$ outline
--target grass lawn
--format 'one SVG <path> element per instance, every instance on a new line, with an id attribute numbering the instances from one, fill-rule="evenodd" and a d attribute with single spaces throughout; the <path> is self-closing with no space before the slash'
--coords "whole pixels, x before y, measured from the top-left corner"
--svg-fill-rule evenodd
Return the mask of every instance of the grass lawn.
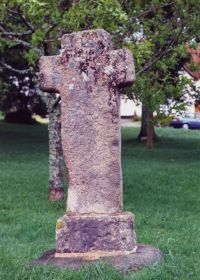
<path id="1" fill-rule="evenodd" d="M 54 233 L 56 220 L 65 213 L 65 203 L 52 204 L 47 200 L 48 188 L 48 156 L 47 127 L 43 125 L 30 126 L 16 125 L 6 125 L 0 121 L 0 249 L 0 279 L 5 280 L 71 279 L 108 279 L 163 280 L 167 279 L 174 280 L 200 280 L 200 135 L 200 131 L 189 131 L 170 129 L 158 129 L 157 133 L 160 137 L 160 141 L 155 146 L 155 150 L 147 150 L 143 144 L 139 144 L 134 139 L 138 132 L 137 128 L 124 128 L 122 132 L 123 138 L 122 146 L 124 187 L 124 206 L 125 210 L 134 212 L 136 219 L 136 230 L 139 242 L 157 246 L 165 253 L 165 261 L 163 265 L 155 266 L 133 274 L 122 275 L 106 265 L 100 264 L 74 272 L 67 270 L 63 271 L 47 266 L 42 266 L 31 269 L 27 266 L 31 260 L 39 256 L 44 250 L 55 247 Z"/>

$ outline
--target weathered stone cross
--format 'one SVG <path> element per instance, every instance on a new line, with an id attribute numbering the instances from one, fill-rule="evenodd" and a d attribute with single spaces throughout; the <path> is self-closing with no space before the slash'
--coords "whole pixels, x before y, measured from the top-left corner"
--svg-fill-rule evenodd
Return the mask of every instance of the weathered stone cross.
<path id="1" fill-rule="evenodd" d="M 57 223 L 57 252 L 84 252 L 92 250 L 132 250 L 135 243 L 132 222 L 132 213 L 122 213 L 122 185 L 121 162 L 120 119 L 120 96 L 117 88 L 132 83 L 135 77 L 133 60 L 131 52 L 127 50 L 112 50 L 111 36 L 105 30 L 95 30 L 69 34 L 62 37 L 62 47 L 61 54 L 57 56 L 42 57 L 40 61 L 40 85 L 42 90 L 49 92 L 59 92 L 61 96 L 61 111 L 62 143 L 64 158 L 68 173 L 68 184 L 67 215 Z M 114 230 L 117 239 L 111 242 L 112 237 L 107 234 Z M 104 230 L 108 233 L 101 233 L 102 237 L 98 236 L 99 232 Z M 96 239 L 104 239 L 104 244 Z M 99 218 L 104 221 L 98 222 Z"/>
<path id="2" fill-rule="evenodd" d="M 85 31 L 62 36 L 62 53 L 57 56 L 42 57 L 40 61 L 41 89 L 50 92 L 60 92 L 62 101 L 61 110 L 62 142 L 64 158 L 68 173 L 68 188 L 67 211 L 65 215 L 58 220 L 56 228 L 56 251 L 47 252 L 40 258 L 33 263 L 35 264 L 48 262 L 58 266 L 75 268 L 84 265 L 86 261 L 101 258 L 118 268 L 126 269 L 133 269 L 155 263 L 163 258 L 159 250 L 149 246 L 136 246 L 136 237 L 134 229 L 134 215 L 123 211 L 122 195 L 121 152 L 120 129 L 120 102 L 118 88 L 134 81 L 134 65 L 132 55 L 128 50 L 112 50 L 111 36 L 103 30 L 95 30 L 93 31 Z"/>

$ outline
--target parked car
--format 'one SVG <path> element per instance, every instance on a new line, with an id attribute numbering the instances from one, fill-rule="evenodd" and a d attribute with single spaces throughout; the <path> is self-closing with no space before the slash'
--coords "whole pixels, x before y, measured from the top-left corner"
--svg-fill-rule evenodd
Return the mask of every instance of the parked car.
<path id="1" fill-rule="evenodd" d="M 176 128 L 193 129 L 200 129 L 200 115 L 199 113 L 189 114 L 190 113 L 185 113 L 184 115 L 176 117 L 170 122 L 170 126 Z"/>

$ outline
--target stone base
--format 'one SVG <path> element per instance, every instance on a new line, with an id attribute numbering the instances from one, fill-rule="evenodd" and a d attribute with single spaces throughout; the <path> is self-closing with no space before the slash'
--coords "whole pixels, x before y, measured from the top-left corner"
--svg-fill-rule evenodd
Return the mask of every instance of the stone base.
<path id="1" fill-rule="evenodd" d="M 127 212 L 123 213 L 117 214 L 105 214 L 107 215 L 99 214 L 90 214 L 78 215 L 65 215 L 57 221 L 56 230 L 56 253 L 85 253 L 93 251 L 129 251 L 133 250 L 136 243 L 136 236 L 134 228 L 134 214 Z"/>
<path id="2" fill-rule="evenodd" d="M 127 272 L 136 271 L 144 267 L 154 265 L 160 262 L 164 259 L 162 252 L 158 249 L 147 245 L 139 244 L 134 247 L 133 251 L 123 251 L 125 252 L 116 251 L 106 252 L 100 251 L 85 253 L 66 253 L 62 254 L 60 253 L 56 253 L 55 249 L 46 252 L 39 258 L 33 261 L 31 264 L 33 266 L 46 264 L 55 266 L 63 269 L 65 268 L 72 269 L 72 270 L 81 268 L 81 267 L 93 264 L 97 262 L 102 262 L 112 266 L 118 270 L 122 272 Z"/>

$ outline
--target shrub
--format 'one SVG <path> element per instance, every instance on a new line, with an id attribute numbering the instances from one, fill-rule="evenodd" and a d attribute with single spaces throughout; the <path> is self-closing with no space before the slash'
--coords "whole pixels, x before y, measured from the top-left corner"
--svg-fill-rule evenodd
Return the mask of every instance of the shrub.
<path id="1" fill-rule="evenodd" d="M 28 124 L 36 124 L 36 122 L 32 117 L 31 113 L 27 110 L 18 110 L 20 111 L 10 112 L 5 115 L 5 121 L 9 123 L 13 123 Z"/>

